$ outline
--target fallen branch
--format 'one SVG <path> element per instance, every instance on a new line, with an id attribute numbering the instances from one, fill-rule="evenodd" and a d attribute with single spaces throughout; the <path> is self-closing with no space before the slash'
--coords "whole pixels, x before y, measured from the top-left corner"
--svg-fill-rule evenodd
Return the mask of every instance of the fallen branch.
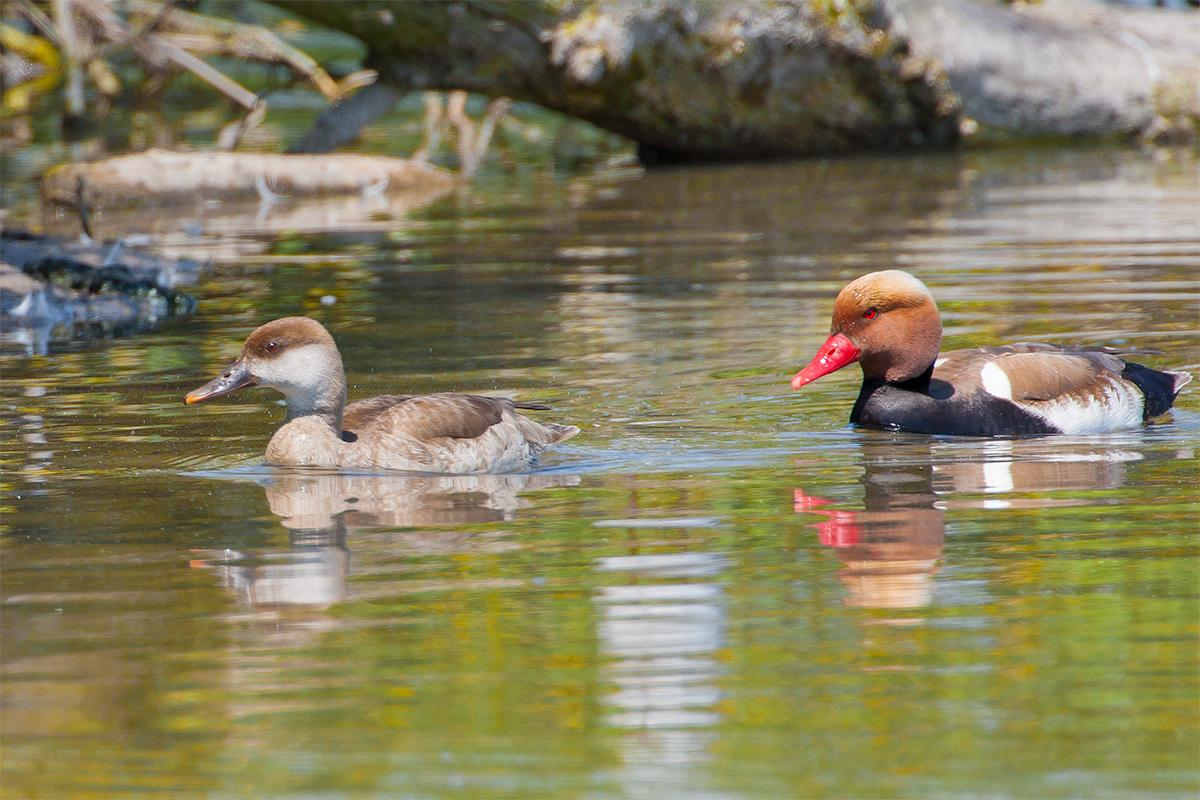
<path id="1" fill-rule="evenodd" d="M 458 184 L 457 178 L 446 171 L 394 157 L 347 154 L 316 156 L 265 153 L 183 152 L 152 150 L 143 153 L 121 156 L 86 164 L 63 164 L 46 173 L 42 185 L 43 199 L 48 203 L 74 208 L 84 204 L 93 209 L 190 202 L 203 198 L 220 199 L 252 199 L 260 196 L 259 186 L 266 185 L 274 195 L 307 196 L 364 194 L 380 187 L 388 193 L 422 190 L 448 191 Z M 85 180 L 86 197 L 79 197 L 79 180 Z"/>

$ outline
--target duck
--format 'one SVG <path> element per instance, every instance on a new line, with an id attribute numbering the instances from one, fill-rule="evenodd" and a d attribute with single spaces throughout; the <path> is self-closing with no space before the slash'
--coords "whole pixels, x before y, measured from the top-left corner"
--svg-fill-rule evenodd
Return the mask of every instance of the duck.
<path id="1" fill-rule="evenodd" d="M 1181 388 L 1193 379 L 1187 372 L 1161 371 L 1122 358 L 1130 352 L 1099 346 L 1068 346 L 1045 343 L 1020 343 L 941 352 L 942 325 L 935 301 L 925 284 L 905 271 L 887 270 L 863 275 L 842 288 L 834 303 L 830 335 L 810 363 L 791 379 L 794 390 L 857 361 L 862 368 L 863 382 L 849 422 L 867 428 L 917 433 L 984 437 L 1053 434 L 1086 435 L 1133 429 L 1170 410 Z"/>
<path id="2" fill-rule="evenodd" d="M 262 324 L 247 337 L 236 360 L 217 377 L 184 396 L 187 405 L 256 385 L 275 389 L 284 395 L 287 408 L 285 421 L 268 442 L 264 461 L 275 466 L 402 470 L 409 472 L 460 474 L 506 472 L 529 466 L 547 449 L 580 433 L 578 426 L 536 422 L 518 410 L 548 410 L 547 406 L 496 397 L 451 392 L 421 395 L 387 394 L 347 404 L 347 385 L 341 356 L 332 336 L 318 321 L 294 315 Z"/>

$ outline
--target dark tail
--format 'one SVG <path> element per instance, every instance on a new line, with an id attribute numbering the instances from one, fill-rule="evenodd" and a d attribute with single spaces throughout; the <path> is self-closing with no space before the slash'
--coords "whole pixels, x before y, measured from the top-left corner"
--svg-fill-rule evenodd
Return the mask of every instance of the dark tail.
<path id="1" fill-rule="evenodd" d="M 543 426 L 553 431 L 553 443 L 560 443 L 578 434 L 581 430 L 576 426 L 550 423 Z"/>
<path id="2" fill-rule="evenodd" d="M 1169 410 L 1180 390 L 1194 378 L 1191 374 L 1182 372 L 1166 372 L 1155 370 L 1133 362 L 1126 362 L 1121 376 L 1136 385 L 1141 391 L 1144 397 L 1144 421 L 1158 416 Z"/>

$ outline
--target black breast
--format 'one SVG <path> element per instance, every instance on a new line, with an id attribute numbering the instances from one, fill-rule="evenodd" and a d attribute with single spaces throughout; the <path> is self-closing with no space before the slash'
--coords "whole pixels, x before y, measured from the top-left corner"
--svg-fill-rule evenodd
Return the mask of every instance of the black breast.
<path id="1" fill-rule="evenodd" d="M 1060 432 L 1042 419 L 1011 402 L 980 391 L 969 394 L 955 393 L 950 385 L 942 381 L 929 381 L 928 393 L 907 388 L 902 384 L 892 384 L 876 379 L 869 379 L 864 382 L 851 415 L 851 423 L 873 428 L 927 434 L 978 436 L 1051 434 Z"/>

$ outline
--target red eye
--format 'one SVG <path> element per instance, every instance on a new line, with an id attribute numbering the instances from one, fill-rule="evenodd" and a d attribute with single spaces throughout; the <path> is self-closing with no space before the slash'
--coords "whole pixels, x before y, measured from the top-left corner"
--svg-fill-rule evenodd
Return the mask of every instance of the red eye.
<path id="1" fill-rule="evenodd" d="M 869 308 L 862 315 L 864 319 L 869 320 L 874 319 L 878 313 L 876 308 Z"/>
<path id="2" fill-rule="evenodd" d="M 272 353 L 277 351 L 279 347 L 278 343 L 271 341 L 265 345 L 265 350 Z"/>

